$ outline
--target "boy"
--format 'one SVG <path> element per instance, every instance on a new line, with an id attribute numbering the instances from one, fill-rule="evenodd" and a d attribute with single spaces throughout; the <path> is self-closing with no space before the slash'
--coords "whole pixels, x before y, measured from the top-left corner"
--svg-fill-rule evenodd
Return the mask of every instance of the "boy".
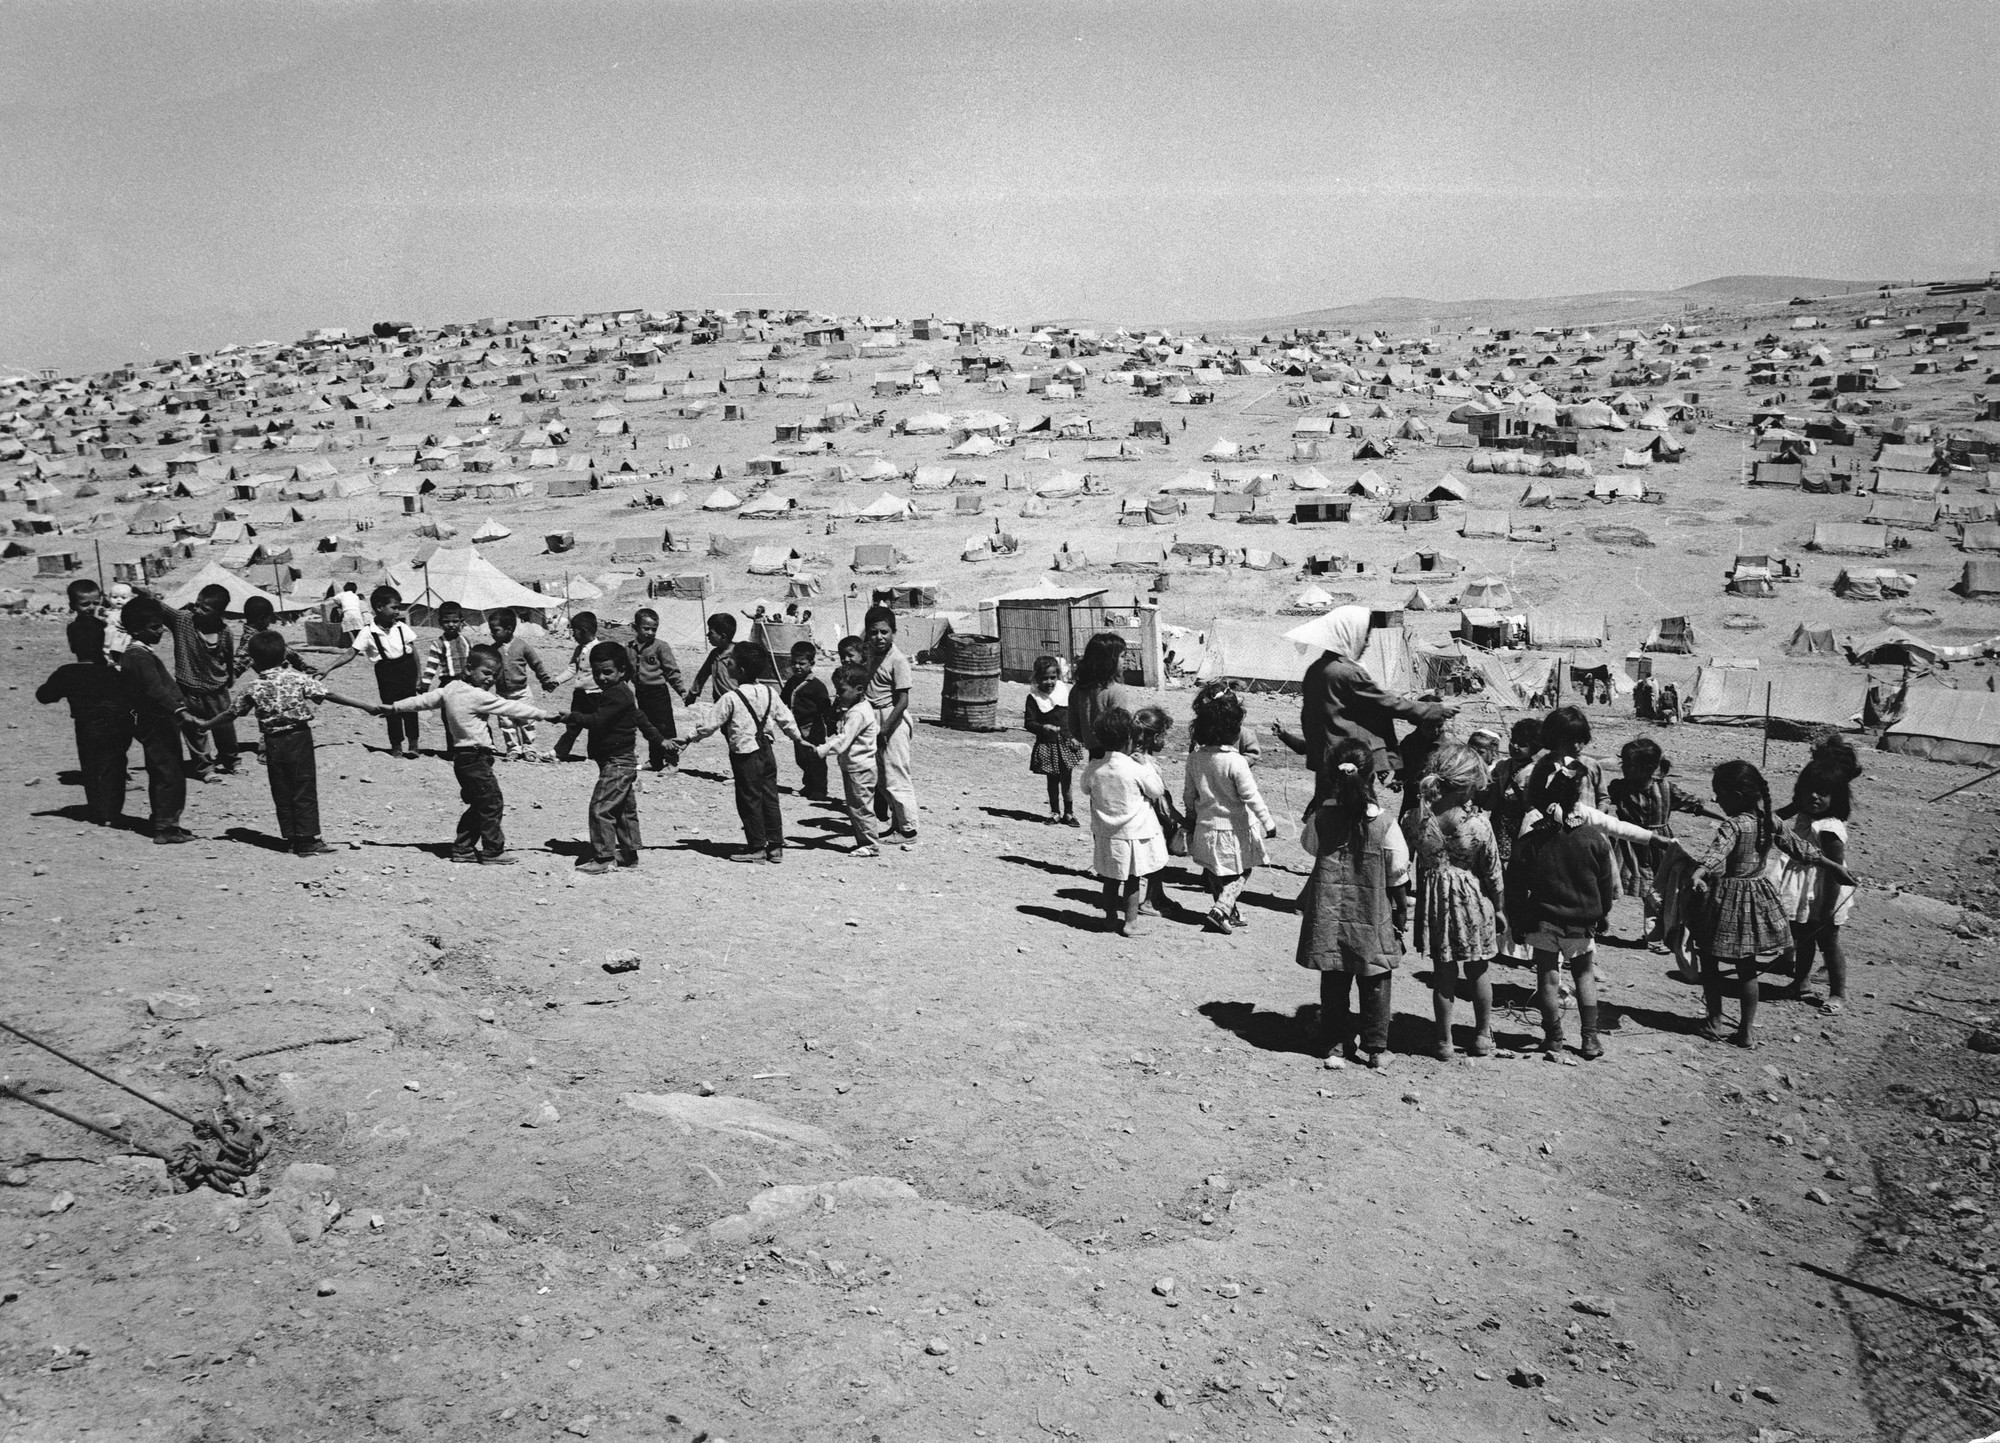
<path id="1" fill-rule="evenodd" d="M 825 756 L 818 751 L 818 746 L 828 738 L 832 703 L 825 686 L 812 672 L 817 653 L 816 643 L 800 640 L 791 649 L 792 671 L 779 691 L 781 699 L 791 711 L 806 741 L 794 746 L 795 760 L 801 772 L 801 796 L 812 801 L 828 800 L 828 774 Z"/>
<path id="2" fill-rule="evenodd" d="M 872 813 L 879 725 L 875 710 L 864 698 L 871 673 L 864 666 L 844 665 L 833 672 L 834 712 L 840 721 L 838 731 L 815 749 L 820 757 L 838 756 L 843 782 L 845 806 L 855 832 L 856 844 L 853 855 L 866 858 L 879 857 L 872 830 Z"/>
<path id="3" fill-rule="evenodd" d="M 636 732 L 644 731 L 652 748 L 664 749 L 665 740 L 641 708 L 628 682 L 631 661 L 625 648 L 614 642 L 599 642 L 587 658 L 596 687 L 594 707 L 559 718 L 572 728 L 588 729 L 587 755 L 599 765 L 599 777 L 590 799 L 589 812 L 593 856 L 577 869 L 596 876 L 607 872 L 615 860 L 620 867 L 637 868 L 641 846 L 636 797 Z"/>
<path id="4" fill-rule="evenodd" d="M 408 714 L 432 710 L 441 710 L 451 748 L 452 763 L 466 809 L 459 822 L 451 858 L 452 862 L 510 866 L 519 860 L 507 853 L 503 830 L 504 797 L 493 771 L 494 745 L 487 718 L 508 718 L 520 720 L 558 719 L 563 714 L 497 695 L 492 690 L 501 669 L 501 655 L 495 646 L 479 645 L 468 650 L 465 675 L 439 689 L 391 702 L 390 711 Z"/>
<path id="5" fill-rule="evenodd" d="M 868 659 L 867 642 L 861 637 L 852 635 L 841 638 L 836 649 L 837 663 L 841 666 L 865 666 Z"/>
<path id="6" fill-rule="evenodd" d="M 574 643 L 568 671 L 559 681 L 576 680 L 569 713 L 571 717 L 586 715 L 594 709 L 599 699 L 590 658 L 597 643 L 598 620 L 593 612 L 582 611 L 572 615 L 568 625 Z M 580 723 L 571 722 L 552 750 L 558 761 L 569 761 L 576 735 L 582 729 Z"/>
<path id="7" fill-rule="evenodd" d="M 116 826 L 121 822 L 128 783 L 127 757 L 132 737 L 132 708 L 124 678 L 104 652 L 105 624 L 94 611 L 79 611 L 66 630 L 74 661 L 58 668 L 36 691 L 36 700 L 44 705 L 67 700 L 71 712 L 88 819 L 95 826 Z"/>
<path id="8" fill-rule="evenodd" d="M 415 716 L 393 704 L 419 694 L 419 638 L 403 617 L 403 600 L 395 588 L 385 585 L 374 588 L 369 597 L 374 620 L 357 634 L 348 653 L 328 668 L 327 676 L 358 656 L 373 661 L 380 701 L 384 703 L 391 757 L 415 760 L 419 754 L 419 724 Z"/>
<path id="9" fill-rule="evenodd" d="M 532 642 L 517 634 L 518 618 L 512 608 L 497 608 L 487 613 L 488 630 L 501 661 L 493 688 L 502 699 L 525 700 L 530 672 L 538 680 L 544 694 L 552 694 L 558 686 Z M 533 723 L 503 716 L 498 723 L 504 753 L 511 755 L 517 747 L 523 751 L 531 748 L 535 738 Z"/>
<path id="10" fill-rule="evenodd" d="M 338 625 L 341 635 L 342 648 L 351 648 L 365 625 L 365 616 L 356 583 L 349 581 L 336 595 L 331 606 L 329 619 Z"/>
<path id="11" fill-rule="evenodd" d="M 317 703 L 327 701 L 378 715 L 382 708 L 332 692 L 317 674 L 288 666 L 290 650 L 284 638 L 272 629 L 253 633 L 245 649 L 257 678 L 244 689 L 233 707 L 233 715 L 257 715 L 269 782 L 281 836 L 300 858 L 328 854 L 334 850 L 321 839 L 316 776 L 315 743 L 311 726 Z M 219 726 L 225 718 L 213 718 L 206 725 Z"/>
<path id="12" fill-rule="evenodd" d="M 193 841 L 193 834 L 180 825 L 187 794 L 183 762 L 181 726 L 195 723 L 179 686 L 154 649 L 164 638 L 167 628 L 166 607 L 152 595 L 138 595 L 124 606 L 119 620 L 134 643 L 125 652 L 120 665 L 128 683 L 136 739 L 140 742 L 148 777 L 152 837 L 157 846 Z"/>
<path id="13" fill-rule="evenodd" d="M 770 670 L 769 651 L 759 643 L 740 643 L 716 666 L 726 688 L 709 721 L 686 739 L 687 746 L 721 730 L 728 744 L 737 807 L 747 840 L 746 850 L 732 857 L 735 862 L 779 864 L 783 859 L 784 839 L 772 743 L 774 729 L 803 744 L 796 722 L 774 689 L 764 682 L 752 680 Z"/>
<path id="14" fill-rule="evenodd" d="M 471 643 L 464 635 L 464 617 L 462 605 L 454 601 L 445 601 L 435 611 L 441 635 L 426 650 L 419 689 L 426 691 L 436 689 L 463 676 L 465 659 Z"/>
<path id="15" fill-rule="evenodd" d="M 897 621 L 892 609 L 877 604 L 865 613 L 864 632 L 874 670 L 865 696 L 876 711 L 881 730 L 878 747 L 875 811 L 878 819 L 892 822 L 891 833 L 907 846 L 918 840 L 914 817 L 916 802 L 910 767 L 911 720 L 907 713 L 913 676 L 908 658 L 896 647 Z"/>
<path id="16" fill-rule="evenodd" d="M 234 728 L 229 690 L 236 674 L 234 638 L 224 619 L 231 600 L 227 587 L 214 583 L 203 587 L 188 610 L 162 605 L 161 616 L 174 641 L 174 675 L 191 719 L 184 728 L 193 777 L 206 783 L 237 772 L 239 747 Z M 211 729 L 202 724 L 217 717 L 227 717 L 227 724 Z"/>
<path id="17" fill-rule="evenodd" d="M 632 682 L 639 707 L 663 739 L 657 743 L 649 742 L 649 769 L 658 772 L 668 769 L 666 741 L 676 736 L 673 700 L 687 700 L 676 655 L 670 646 L 658 638 L 659 617 L 656 611 L 642 607 L 633 617 L 634 640 L 629 644 Z"/>
<path id="18" fill-rule="evenodd" d="M 246 654 L 250 642 L 260 634 L 280 635 L 274 629 L 275 607 L 269 599 L 261 595 L 246 598 L 243 608 L 243 637 Z M 284 665 L 290 669 L 317 674 L 304 660 L 300 654 L 287 643 Z M 250 666 L 247 656 L 235 673 L 240 677 Z"/>
<path id="19" fill-rule="evenodd" d="M 737 630 L 737 619 L 730 613 L 714 613 L 708 619 L 704 631 L 711 648 L 684 697 L 691 704 L 697 701 L 719 702 L 729 688 L 724 676 L 724 667 Z"/>

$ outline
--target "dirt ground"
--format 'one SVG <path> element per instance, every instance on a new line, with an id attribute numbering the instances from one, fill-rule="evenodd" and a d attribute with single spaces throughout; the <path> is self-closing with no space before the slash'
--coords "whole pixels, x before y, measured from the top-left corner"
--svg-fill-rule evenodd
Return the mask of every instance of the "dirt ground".
<path id="1" fill-rule="evenodd" d="M 1422 1059 L 1430 1004 L 1421 967 L 1398 977 L 1391 1070 L 1325 1069 L 1312 1051 L 1314 980 L 1291 962 L 1304 857 L 1287 836 L 1251 889 L 1249 930 L 1220 939 L 1184 915 L 1129 943 L 1095 930 L 1087 834 L 1046 826 L 1021 737 L 939 728 L 937 672 L 918 673 L 920 843 L 869 863 L 846 856 L 836 813 L 786 798 L 787 865 L 743 870 L 722 859 L 738 835 L 718 742 L 644 788 L 645 861 L 638 874 L 578 877 L 588 766 L 504 766 L 515 869 L 452 868 L 443 857 L 459 804 L 443 760 L 392 761 L 377 723 L 330 707 L 319 730 L 323 814 L 340 855 L 304 862 L 276 850 L 262 775 L 191 789 L 188 848 L 83 824 L 67 718 L 32 704 L 32 687 L 63 658 L 57 621 L 6 621 L 10 811 L 0 841 L 10 1019 L 191 1110 L 231 1093 L 274 1138 L 257 1198 L 183 1194 L 73 1126 L 7 1104 L 0 1355 L 6 1440 L 743 1439 L 1904 1439 L 1956 1443 L 2000 1426 L 1989 1335 L 1805 1271 L 1807 1263 L 1955 1307 L 1988 1293 L 1995 1059 L 1964 1044 L 2000 996 L 1986 916 L 1998 909 L 1996 784 L 1927 804 L 1972 772 L 1869 752 L 1855 822 L 1851 1009 L 1840 1018 L 1773 1004 L 1754 1054 L 1698 1041 L 1699 996 L 1641 947 L 1629 902 L 1605 956 L 1609 1054 L 1597 1064 Z M 860 618 L 848 547 L 893 539 L 951 610 L 1040 578 L 1059 543 L 1181 539 L 1361 555 L 1378 566 L 1423 543 L 1513 580 L 1523 604 L 1607 610 L 1616 662 L 1661 615 L 1693 614 L 1709 654 L 1857 676 L 1843 661 L 1786 659 L 1778 648 L 1800 620 L 1867 634 L 1886 610 L 1832 598 L 1833 557 L 1765 603 L 1724 597 L 1721 575 L 1735 551 L 1801 551 L 1814 520 L 1858 518 L 1867 498 L 1745 490 L 1741 433 L 1704 426 L 1685 466 L 1657 469 L 1666 504 L 1559 507 L 1553 549 L 1458 538 L 1455 526 L 1242 527 L 1191 514 L 1178 528 L 1117 528 L 1111 498 L 1018 518 L 1024 483 L 1079 460 L 983 461 L 988 518 L 866 528 L 813 511 L 768 524 L 694 511 L 718 463 L 735 489 L 768 424 L 866 390 L 871 364 L 800 403 L 759 400 L 756 423 L 666 420 L 637 405 L 641 465 L 676 466 L 689 500 L 665 514 L 629 510 L 629 488 L 569 501 L 433 504 L 465 532 L 496 515 L 516 531 L 486 553 L 517 577 L 607 576 L 612 539 L 669 524 L 697 546 L 658 570 L 709 570 L 732 609 L 783 586 L 700 554 L 709 532 L 821 554 L 820 641 Z M 1114 491 L 1150 495 L 1219 435 L 1257 445 L 1289 471 L 1291 413 L 1247 379 L 1192 415 L 1090 386 L 1077 405 L 1119 436 L 1135 414 L 1171 416 L 1173 447 L 1103 473 Z M 11 1040 L 0 1060 L 35 1096 L 171 1145 L 184 1130 L 144 1104 Z M 1217 616 L 1269 616 L 1305 583 L 1292 574 L 1172 572 L 1162 617 L 1195 631 Z M 1947 642 L 2000 633 L 2000 606 L 1952 597 L 1958 557 L 1940 533 L 1897 556 Z M 1762 745 L 1757 733 L 1686 726 L 1663 738 L 1685 785 Z M 371 518 L 380 555 L 401 565 L 415 529 L 377 500 L 284 531 L 302 542 Z M 1070 410 L 947 380 L 945 396 L 889 402 L 892 418 L 922 409 Z M 848 433 L 838 455 L 937 461 L 938 440 Z M 1295 759 L 1277 752 L 1259 768 L 1275 811 L 1296 818 L 1308 793 Z M 1506 971 L 1500 989 L 1502 1042 L 1532 1035 L 1530 977 Z M 1964 377 L 1911 379 L 1916 414 L 1964 417 Z M 1409 491 L 1470 454 L 1420 448 L 1378 470 Z M 961 565 L 962 542 L 997 519 L 1023 543 L 1012 561 Z M 781 480 L 808 505 L 905 490 Z M 1637 732 L 1625 706 L 1596 709 L 1603 757 Z M 419 406 L 377 420 L 382 430 L 437 430 L 453 418 Z M 1477 504 L 1510 505 L 1520 478 L 1474 478 Z M 1805 748 L 1777 742 L 1767 771 L 1784 792 Z M 1339 580 L 1371 605 L 1400 603 L 1409 587 Z M 1715 376 L 1725 420 L 1749 411 L 1734 377 Z M 1450 630 L 1446 611 L 1409 617 L 1419 637 Z M 620 619 L 639 603 L 627 585 L 598 606 Z M 545 556 L 539 537 L 563 528 L 577 551 Z M 631 949 L 639 970 L 608 975 L 606 954 Z M 1260 725 L 1296 705 L 1258 697 Z M 1148 579 L 1094 571 L 1115 592 Z M 1158 698 L 1185 724 L 1185 689 Z M 1319 460 L 1337 481 L 1368 466 Z M 1512 719 L 1474 706 L 1460 725 Z"/>
<path id="2" fill-rule="evenodd" d="M 1897 1194 L 1929 1197 L 1899 1087 L 1921 1067 L 1957 1096 L 1994 1092 L 1993 1062 L 1905 1004 L 1946 1014 L 1999 991 L 1980 919 L 1947 903 L 1989 905 L 1995 814 L 1975 790 L 1926 811 L 1919 798 L 1966 774 L 1888 755 L 1869 756 L 1855 850 L 1870 885 L 1851 931 L 1855 1003 L 1839 1020 L 1777 1004 L 1754 1054 L 1697 1041 L 1698 996 L 1630 944 L 1608 948 L 1609 1056 L 1594 1065 L 1424 1060 L 1425 973 L 1398 978 L 1394 1068 L 1325 1070 L 1310 1052 L 1311 979 L 1290 962 L 1303 857 L 1288 841 L 1252 888 L 1252 928 L 1225 940 L 1173 919 L 1132 943 L 1093 930 L 1086 835 L 1043 825 L 1021 743 L 921 726 L 922 840 L 870 863 L 843 854 L 832 813 L 787 799 L 788 865 L 749 876 L 720 858 L 735 820 L 713 741 L 646 786 L 643 870 L 596 879 L 573 874 L 589 767 L 505 766 L 516 870 L 453 868 L 442 858 L 457 802 L 443 761 L 394 762 L 368 719 L 333 713 L 322 726 L 321 783 L 335 857 L 307 863 L 273 850 L 261 776 L 194 788 L 189 817 L 205 844 L 169 850 L 81 823 L 61 719 L 31 707 L 28 682 L 59 660 L 52 624 L 18 624 L 4 705 L 23 819 L 0 837 L 14 1020 L 191 1109 L 214 1104 L 221 1075 L 272 1130 L 268 1196 L 174 1195 L 77 1128 L 10 1106 L 5 1153 L 47 1155 L 6 1191 L 6 1438 L 347 1439 L 360 1437 L 843 1438 L 1970 1437 L 2000 1421 L 1972 1375 L 1952 1398 L 1929 1385 L 1942 1346 L 1907 1309 L 1835 1287 L 1797 1264 L 1856 1273 Z M 170 1119 L 24 1046 L 8 1046 L 7 1070 L 50 1101 L 176 1142 Z M 1990 1180 L 1952 1173 L 1948 1236 L 1982 1240 Z M 1743 733 L 1684 727 L 1668 740 L 1689 775 L 1746 745 Z M 1533 1032 L 1527 976 L 1502 983 L 1502 1043 Z M 1274 804 L 1296 814 L 1305 775 L 1277 756 L 1260 768 Z M 1775 744 L 1772 771 L 1788 776 L 1804 748 Z M 936 674 L 921 675 L 917 710 L 936 716 Z M 622 977 L 601 967 L 620 948 L 643 959 Z M 1601 750 L 1632 732 L 1605 710 Z"/>

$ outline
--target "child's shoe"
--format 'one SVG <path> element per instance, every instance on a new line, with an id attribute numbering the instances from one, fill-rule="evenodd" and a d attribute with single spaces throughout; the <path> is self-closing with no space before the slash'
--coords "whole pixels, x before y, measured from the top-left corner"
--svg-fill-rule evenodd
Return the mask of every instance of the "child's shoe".
<path id="1" fill-rule="evenodd" d="M 782 864 L 784 857 L 782 848 L 772 848 L 767 851 L 765 859 L 768 864 L 775 865 Z"/>
<path id="2" fill-rule="evenodd" d="M 1247 921 L 1241 912 L 1240 907 L 1232 908 L 1229 917 L 1229 921 L 1236 930 L 1247 930 Z"/>
<path id="3" fill-rule="evenodd" d="M 1697 1032 L 1703 1039 L 1715 1042 L 1721 1042 L 1729 1039 L 1730 1033 L 1720 1018 L 1708 1018 Z"/>
<path id="4" fill-rule="evenodd" d="M 588 875 L 602 875 L 608 873 L 611 869 L 611 863 L 598 859 L 592 859 L 579 864 L 575 870 L 580 873 Z"/>
<path id="5" fill-rule="evenodd" d="M 477 864 L 480 860 L 476 853 L 465 853 L 453 852 L 448 859 L 455 864 Z"/>
<path id="6" fill-rule="evenodd" d="M 302 858 L 331 854 L 336 850 L 321 839 L 314 838 L 309 842 L 299 844 L 294 847 L 294 854 Z"/>
<path id="7" fill-rule="evenodd" d="M 1391 1061 L 1391 1055 L 1387 1051 L 1381 1052 L 1370 1051 L 1363 1054 L 1360 1060 L 1362 1065 L 1371 1070 L 1380 1071 L 1388 1068 Z"/>
<path id="8" fill-rule="evenodd" d="M 1227 915 L 1218 910 L 1209 910 L 1204 919 L 1204 929 L 1224 935 L 1232 935 L 1233 931 L 1231 920 Z"/>
<path id="9" fill-rule="evenodd" d="M 855 847 L 850 854 L 858 858 L 879 858 L 881 854 L 879 848 L 873 845 Z"/>
<path id="10" fill-rule="evenodd" d="M 620 854 L 617 860 L 617 866 L 622 869 L 630 869 L 639 867 L 640 858 L 637 852 L 625 852 Z"/>
<path id="11" fill-rule="evenodd" d="M 480 865 L 518 865 L 518 858 L 509 853 L 502 852 L 488 855 L 480 855 L 477 860 Z"/>
<path id="12" fill-rule="evenodd" d="M 1080 821 L 1072 814 L 1065 814 L 1061 820 L 1063 825 L 1073 828 L 1080 828 Z"/>
<path id="13" fill-rule="evenodd" d="M 1469 1056 L 1478 1057 L 1487 1057 L 1493 1055 L 1496 1046 L 1490 1033 L 1482 1032 L 1475 1035 L 1466 1051 Z"/>

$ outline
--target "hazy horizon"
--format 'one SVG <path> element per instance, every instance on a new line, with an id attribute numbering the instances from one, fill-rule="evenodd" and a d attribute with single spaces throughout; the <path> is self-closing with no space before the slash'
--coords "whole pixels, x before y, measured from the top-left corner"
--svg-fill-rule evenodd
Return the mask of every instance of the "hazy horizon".
<path id="1" fill-rule="evenodd" d="M 753 305 L 1024 320 L 1062 315 L 1157 321 L 1273 317 L 1393 294 L 1451 300 L 1678 287 L 1721 275 L 1763 273 L 1866 281 L 1996 265 L 1995 107 L 1977 102 L 2000 30 L 1997 7 L 1979 4 L 1573 4 L 1448 0 L 1402 4 L 933 2 L 318 0 L 301 4 L 14 1 L 0 54 L 0 366 L 76 369 L 391 317 L 425 322 L 642 305 Z"/>

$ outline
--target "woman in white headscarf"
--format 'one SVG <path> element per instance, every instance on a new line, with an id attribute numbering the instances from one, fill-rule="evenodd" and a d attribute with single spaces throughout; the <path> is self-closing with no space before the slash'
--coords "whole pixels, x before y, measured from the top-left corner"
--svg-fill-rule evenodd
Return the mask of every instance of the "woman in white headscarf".
<path id="1" fill-rule="evenodd" d="M 1440 724 L 1456 712 L 1456 706 L 1387 691 L 1371 677 L 1361 662 L 1370 634 L 1370 609 L 1362 605 L 1342 606 L 1289 635 L 1291 639 L 1322 648 L 1302 677 L 1301 735 L 1274 728 L 1282 742 L 1306 756 L 1308 765 L 1318 776 L 1331 749 L 1343 738 L 1352 737 L 1368 743 L 1375 756 L 1378 773 L 1389 769 L 1389 756 L 1397 749 L 1396 719 L 1415 725 Z"/>

